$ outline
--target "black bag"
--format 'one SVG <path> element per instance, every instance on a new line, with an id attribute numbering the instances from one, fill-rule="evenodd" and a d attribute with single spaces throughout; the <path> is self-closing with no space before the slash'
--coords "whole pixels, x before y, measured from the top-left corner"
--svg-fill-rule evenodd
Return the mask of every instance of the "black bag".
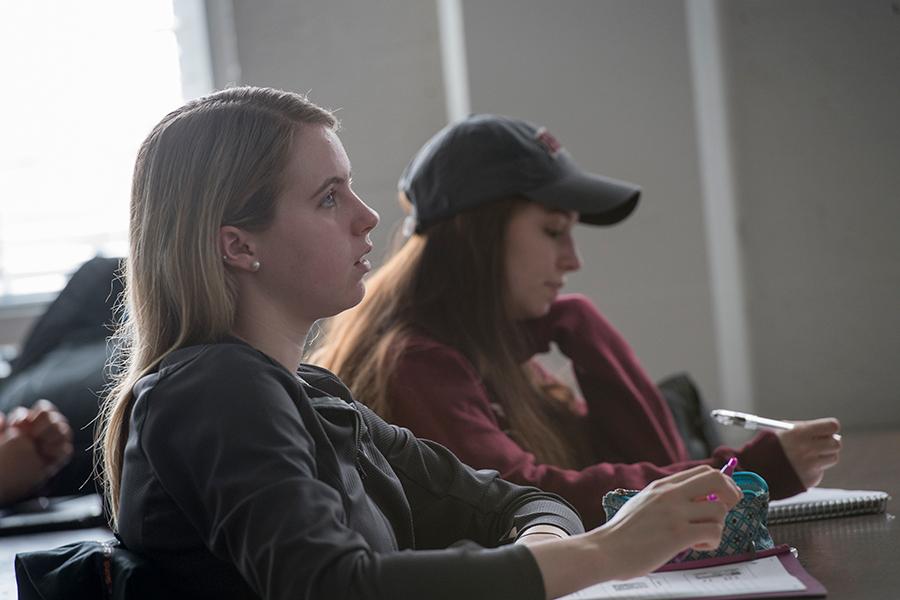
<path id="1" fill-rule="evenodd" d="M 146 559 L 124 548 L 117 539 L 104 542 L 82 541 L 47 550 L 17 554 L 15 560 L 15 568 L 19 600 L 53 600 L 57 599 L 76 600 L 84 599 L 97 600 L 139 600 L 179 597 L 172 588 L 166 584 L 158 569 Z"/>
<path id="2" fill-rule="evenodd" d="M 674 419 L 691 459 L 699 459 L 708 458 L 717 447 L 722 443 L 714 423 L 701 397 L 699 390 L 688 374 L 680 373 L 669 377 L 657 384 L 660 391 L 667 402 L 673 414 Z"/>

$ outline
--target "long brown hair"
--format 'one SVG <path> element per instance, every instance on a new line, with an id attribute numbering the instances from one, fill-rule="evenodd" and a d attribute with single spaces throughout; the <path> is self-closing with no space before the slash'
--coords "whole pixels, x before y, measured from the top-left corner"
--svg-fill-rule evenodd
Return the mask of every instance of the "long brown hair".
<path id="1" fill-rule="evenodd" d="M 296 94 L 265 88 L 244 87 L 224 90 L 190 102 L 165 116 L 140 146 L 134 170 L 130 211 L 130 252 L 124 269 L 125 297 L 115 338 L 117 377 L 102 405 L 98 435 L 98 469 L 111 509 L 114 526 L 118 510 L 123 456 L 132 401 L 132 387 L 141 377 L 155 369 L 165 355 L 187 345 L 221 340 L 231 331 L 235 313 L 235 287 L 218 251 L 218 232 L 222 224 L 262 230 L 272 221 L 294 135 L 302 123 L 336 128 L 336 119 L 328 112 Z"/>
<path id="2" fill-rule="evenodd" d="M 563 406 L 572 392 L 558 384 L 538 385 L 530 364 L 521 365 L 525 357 L 519 329 L 509 315 L 506 282 L 505 248 L 507 226 L 513 214 L 528 200 L 513 198 L 492 202 L 430 226 L 423 234 L 414 234 L 367 280 L 367 293 L 362 303 L 324 323 L 309 360 L 334 371 L 353 391 L 356 397 L 385 418 L 391 420 L 390 380 L 404 345 L 411 334 L 421 333 L 456 349 L 469 359 L 507 418 L 511 436 L 544 463 L 579 469 L 584 463 L 580 445 L 565 437 L 556 424 L 568 414 Z M 408 209 L 409 201 L 401 195 L 401 203 Z"/>

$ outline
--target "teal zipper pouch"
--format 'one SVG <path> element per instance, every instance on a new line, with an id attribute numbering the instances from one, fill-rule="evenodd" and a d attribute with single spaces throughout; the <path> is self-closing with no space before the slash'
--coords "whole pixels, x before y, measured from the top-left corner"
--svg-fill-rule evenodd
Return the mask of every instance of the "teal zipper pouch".
<path id="1" fill-rule="evenodd" d="M 768 485 L 763 478 L 755 473 L 747 471 L 737 471 L 732 476 L 735 482 L 742 491 L 743 497 L 726 515 L 722 539 L 719 547 L 711 551 L 691 550 L 685 554 L 680 554 L 669 562 L 682 562 L 730 556 L 756 552 L 773 548 L 774 544 L 767 526 L 769 495 Z M 616 489 L 605 494 L 602 501 L 604 510 L 608 522 L 630 498 L 637 494 L 639 490 Z"/>

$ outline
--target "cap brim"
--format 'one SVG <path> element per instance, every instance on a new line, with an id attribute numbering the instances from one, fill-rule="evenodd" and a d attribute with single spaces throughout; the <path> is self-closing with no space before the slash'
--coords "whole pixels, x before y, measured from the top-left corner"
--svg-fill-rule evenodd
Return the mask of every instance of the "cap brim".
<path id="1" fill-rule="evenodd" d="M 572 171 L 554 183 L 523 193 L 529 198 L 551 208 L 577 211 L 581 222 L 596 225 L 613 225 L 623 220 L 633 212 L 641 195 L 641 188 L 636 184 L 579 171 Z"/>

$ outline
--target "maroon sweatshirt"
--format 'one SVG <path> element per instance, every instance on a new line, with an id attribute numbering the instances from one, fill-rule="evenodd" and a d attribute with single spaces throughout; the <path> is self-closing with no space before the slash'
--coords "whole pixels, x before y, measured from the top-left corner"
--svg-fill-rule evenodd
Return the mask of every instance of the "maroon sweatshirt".
<path id="1" fill-rule="evenodd" d="M 492 403 L 492 397 L 470 361 L 456 349 L 419 334 L 406 342 L 390 382 L 391 418 L 397 424 L 411 429 L 416 435 L 443 444 L 471 467 L 497 469 L 503 478 L 519 484 L 531 485 L 563 496 L 578 509 L 588 529 L 605 521 L 601 500 L 605 492 L 617 488 L 641 489 L 655 479 L 704 463 L 718 468 L 731 456 L 737 456 L 742 469 L 756 471 L 768 481 L 773 498 L 787 497 L 805 490 L 773 432 L 762 432 L 739 450 L 721 447 L 707 460 L 690 460 L 668 405 L 635 356 L 628 344 L 586 297 L 579 295 L 564 295 L 554 302 L 547 316 L 524 323 L 536 354 L 548 351 L 552 341 L 571 361 L 582 395 L 571 436 L 589 435 L 596 463 L 577 471 L 541 463 L 503 431 L 505 426 Z"/>

